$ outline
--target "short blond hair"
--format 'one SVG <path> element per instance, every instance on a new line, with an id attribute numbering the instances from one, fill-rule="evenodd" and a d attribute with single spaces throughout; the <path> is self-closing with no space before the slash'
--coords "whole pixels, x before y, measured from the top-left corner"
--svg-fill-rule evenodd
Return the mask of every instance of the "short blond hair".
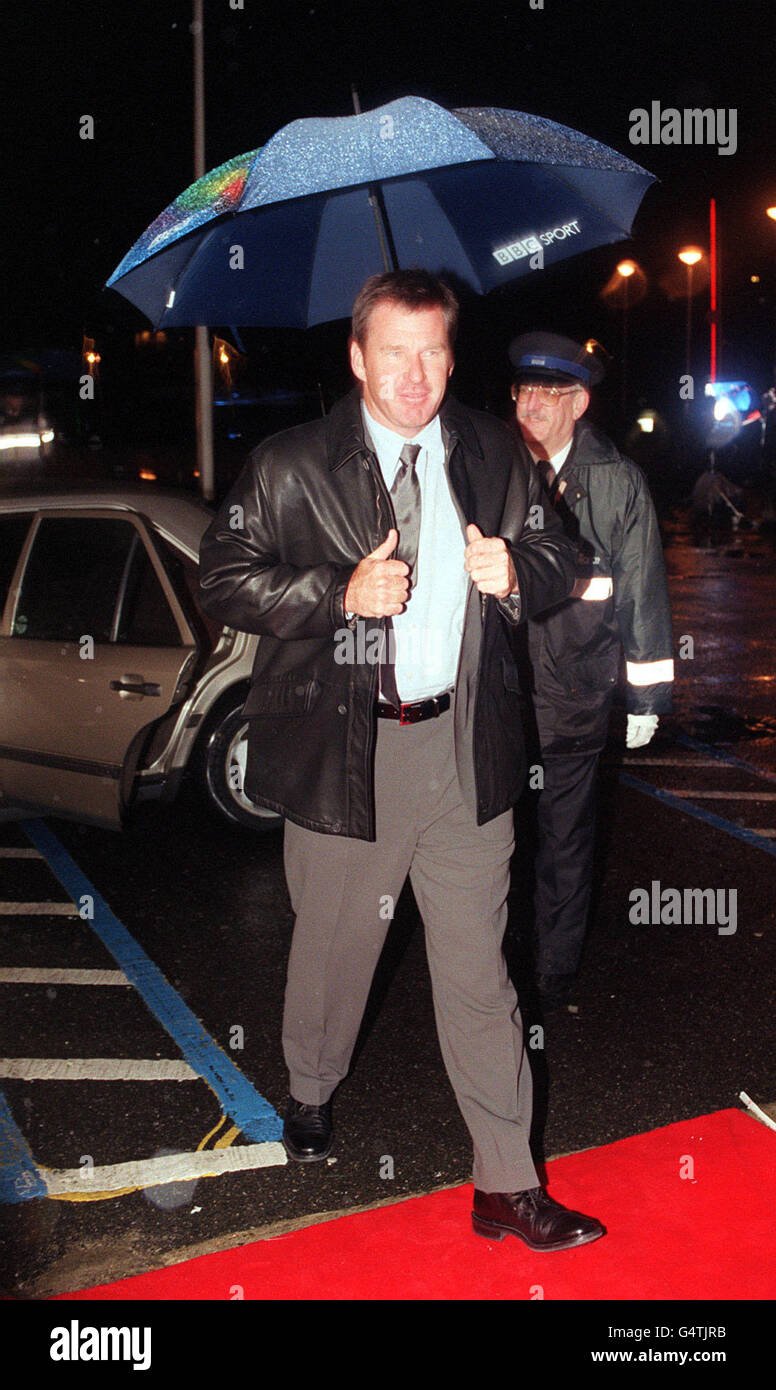
<path id="1" fill-rule="evenodd" d="M 449 346 L 453 345 L 457 333 L 459 310 L 458 300 L 452 290 L 442 281 L 426 270 L 412 269 L 387 272 L 371 276 L 362 287 L 353 305 L 351 333 L 352 338 L 362 349 L 365 343 L 369 319 L 374 308 L 381 303 L 394 303 L 412 311 L 441 308 L 445 317 Z"/>

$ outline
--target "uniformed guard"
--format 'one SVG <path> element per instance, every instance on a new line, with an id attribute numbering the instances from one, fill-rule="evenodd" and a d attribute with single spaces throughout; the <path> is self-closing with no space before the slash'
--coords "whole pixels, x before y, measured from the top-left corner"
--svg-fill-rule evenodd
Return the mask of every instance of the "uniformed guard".
<path id="1" fill-rule="evenodd" d="M 515 337 L 509 348 L 517 424 L 525 446 L 544 481 L 547 500 L 561 516 L 567 535 L 577 543 L 579 576 L 572 597 L 527 623 L 533 700 L 545 779 L 538 801 L 539 841 L 536 868 L 536 984 L 546 1012 L 568 1003 L 580 960 L 588 918 L 593 866 L 596 774 L 600 754 L 606 742 L 611 708 L 624 650 L 627 691 L 627 748 L 644 747 L 654 735 L 660 714 L 670 710 L 673 673 L 671 620 L 661 540 L 654 508 L 642 471 L 584 418 L 592 389 L 605 375 L 599 347 L 543 331 Z"/>

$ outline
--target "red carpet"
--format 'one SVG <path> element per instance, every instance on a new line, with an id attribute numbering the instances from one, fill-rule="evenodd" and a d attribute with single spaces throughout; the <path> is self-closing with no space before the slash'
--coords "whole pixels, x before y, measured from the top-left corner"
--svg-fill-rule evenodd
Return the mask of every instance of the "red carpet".
<path id="1" fill-rule="evenodd" d="M 548 1190 L 557 1200 L 599 1217 L 609 1234 L 594 1244 L 564 1253 L 535 1255 L 512 1236 L 495 1245 L 473 1233 L 470 1224 L 471 1186 L 460 1187 L 316 1224 L 283 1236 L 208 1255 L 144 1275 L 60 1297 L 68 1299 L 230 1300 L 238 1284 L 250 1300 L 528 1300 L 532 1299 L 765 1300 L 776 1296 L 776 1256 L 773 1179 L 776 1168 L 776 1135 L 737 1110 L 725 1110 L 553 1161 L 548 1168 Z"/>

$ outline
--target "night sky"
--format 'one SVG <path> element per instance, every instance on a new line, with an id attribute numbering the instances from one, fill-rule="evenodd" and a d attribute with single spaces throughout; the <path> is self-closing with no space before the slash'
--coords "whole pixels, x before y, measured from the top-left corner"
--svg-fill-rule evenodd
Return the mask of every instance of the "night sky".
<path id="1" fill-rule="evenodd" d="M 541 289 L 519 282 L 493 314 L 494 343 L 500 353 L 512 332 L 538 325 L 600 338 L 617 356 L 618 317 L 598 294 L 621 257 L 631 255 L 645 271 L 649 291 L 632 315 L 634 366 L 649 384 L 678 365 L 683 349 L 682 271 L 675 253 L 687 240 L 708 246 L 708 198 L 718 199 L 722 253 L 723 373 L 748 376 L 762 389 L 769 384 L 776 341 L 776 225 L 763 214 L 776 200 L 776 24 L 771 4 L 704 5 L 683 0 L 605 0 L 584 4 L 553 0 L 534 10 L 529 0 L 452 6 L 433 3 L 270 3 L 205 0 L 207 167 L 265 142 L 280 126 L 297 117 L 350 114 L 352 82 L 365 109 L 410 93 L 450 106 L 501 106 L 551 117 L 611 145 L 658 175 L 637 216 L 634 238 L 545 271 Z M 15 6 L 5 12 L 5 67 L 11 93 L 4 106 L 6 278 L 3 349 L 32 352 L 48 346 L 80 347 L 83 332 L 95 334 L 103 346 L 148 325 L 139 313 L 102 285 L 124 254 L 158 213 L 193 180 L 191 4 L 186 0 L 127 0 L 127 4 Z M 711 147 L 630 145 L 630 111 L 658 100 L 662 107 L 713 106 L 737 111 L 737 152 L 725 157 Z M 706 297 L 697 295 L 697 370 L 704 370 Z M 95 140 L 79 139 L 81 115 L 94 116 Z"/>

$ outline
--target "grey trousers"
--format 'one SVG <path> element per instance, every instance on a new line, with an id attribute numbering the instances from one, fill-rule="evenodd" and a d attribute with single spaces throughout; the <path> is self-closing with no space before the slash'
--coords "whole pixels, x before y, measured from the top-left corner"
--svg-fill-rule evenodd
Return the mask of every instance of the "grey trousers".
<path id="1" fill-rule="evenodd" d="M 480 827 L 462 802 L 454 758 L 452 710 L 436 718 L 410 727 L 379 719 L 375 760 L 376 843 L 317 833 L 286 822 L 284 850 L 287 883 L 296 920 L 289 960 L 282 1041 L 294 1098 L 306 1104 L 323 1104 L 346 1074 L 394 906 L 408 874 L 424 924 L 438 1036 L 446 1069 L 474 1144 L 474 1185 L 484 1191 L 515 1191 L 539 1185 L 529 1146 L 532 1100 L 531 1072 L 524 1052 L 521 1019 L 501 948 L 506 923 L 509 865 L 514 843 L 512 811 Z"/>

